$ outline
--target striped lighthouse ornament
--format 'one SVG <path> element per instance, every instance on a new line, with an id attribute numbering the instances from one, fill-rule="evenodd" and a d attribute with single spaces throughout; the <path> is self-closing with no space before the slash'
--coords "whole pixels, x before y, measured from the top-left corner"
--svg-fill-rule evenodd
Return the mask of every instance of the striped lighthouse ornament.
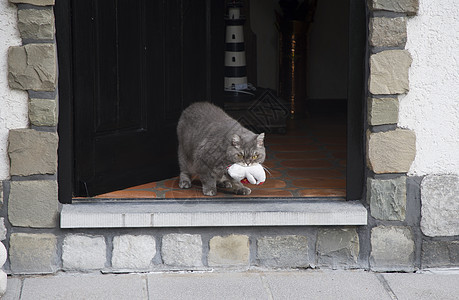
<path id="1" fill-rule="evenodd" d="M 248 96 L 254 95 L 248 91 L 246 59 L 243 28 L 246 19 L 241 15 L 240 10 L 242 6 L 242 1 L 230 1 L 227 3 L 228 13 L 225 19 L 226 28 L 225 45 L 225 63 L 224 86 L 225 92 L 232 95 L 226 95 L 233 101 L 246 101 Z M 240 91 L 243 95 L 239 94 Z"/>

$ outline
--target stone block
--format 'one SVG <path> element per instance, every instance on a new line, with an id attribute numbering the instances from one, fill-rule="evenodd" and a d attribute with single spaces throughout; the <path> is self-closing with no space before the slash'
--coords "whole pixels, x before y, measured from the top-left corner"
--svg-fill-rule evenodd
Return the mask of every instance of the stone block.
<path id="1" fill-rule="evenodd" d="M 8 256 L 6 248 L 4 244 L 0 242 L 0 269 L 2 268 L 6 261 Z"/>
<path id="2" fill-rule="evenodd" d="M 27 176 L 37 174 L 55 174 L 57 171 L 57 159 L 58 137 L 56 133 L 52 132 L 43 132 L 30 129 L 15 129 L 9 131 L 9 141 L 8 152 L 11 162 L 10 175 Z"/>
<path id="3" fill-rule="evenodd" d="M 5 240 L 7 235 L 7 228 L 5 226 L 4 219 L 2 216 L 0 219 L 0 241 Z"/>
<path id="4" fill-rule="evenodd" d="M 133 235 L 123 235 L 121 236 L 115 236 L 113 240 L 112 265 L 113 268 L 118 269 L 145 270 L 150 268 L 153 259 L 156 254 L 156 242 L 154 236 L 142 235 L 137 236 Z"/>
<path id="5" fill-rule="evenodd" d="M 9 2 L 18 4 L 19 3 L 30 4 L 38 6 L 48 6 L 53 5 L 55 4 L 55 0 L 9 0 Z"/>
<path id="6" fill-rule="evenodd" d="M 14 226 L 22 227 L 45 228 L 52 228 L 57 227 L 58 211 L 58 186 L 56 181 L 50 180 L 34 180 L 30 181 L 12 181 L 10 187 L 10 191 L 8 207 L 8 216 L 10 223 Z"/>
<path id="7" fill-rule="evenodd" d="M 9 257 L 11 270 L 13 274 L 33 274 L 52 273 L 56 272 L 58 268 L 57 245 L 57 239 L 55 235 L 48 234 L 12 233 L 10 237 Z"/>
<path id="8" fill-rule="evenodd" d="M 451 267 L 455 267 L 459 266 L 459 241 L 424 241 L 422 245 L 421 264 L 423 268 L 432 268 Z"/>
<path id="9" fill-rule="evenodd" d="M 406 205 L 406 176 L 385 180 L 377 179 L 373 179 L 369 178 L 367 181 L 367 201 L 369 202 L 370 206 L 371 215 L 375 218 L 380 220 L 403 221 L 405 220 Z"/>
<path id="10" fill-rule="evenodd" d="M 30 99 L 29 106 L 29 118 L 32 125 L 39 126 L 56 126 L 58 122 L 57 104 L 57 100 L 43 99 Z"/>
<path id="11" fill-rule="evenodd" d="M 0 181 L 0 209 L 3 205 L 3 183 L 4 182 Z"/>
<path id="12" fill-rule="evenodd" d="M 55 31 L 54 22 L 54 14 L 52 8 L 47 8 L 45 9 L 24 9 L 18 10 L 18 28 L 22 39 L 42 39 L 53 40 Z"/>
<path id="13" fill-rule="evenodd" d="M 182 234 L 168 234 L 162 237 L 161 253 L 164 264 L 171 266 L 193 267 L 197 267 L 202 266 L 202 239 L 200 235 Z"/>
<path id="14" fill-rule="evenodd" d="M 249 262 L 249 255 L 250 251 L 249 246 L 249 240 L 248 236 L 244 235 L 230 235 L 224 237 L 220 236 L 216 236 L 211 239 L 209 243 L 210 248 L 208 256 L 208 266 L 248 266 Z"/>
<path id="15" fill-rule="evenodd" d="M 399 102 L 397 98 L 369 98 L 367 107 L 368 109 L 368 124 L 373 126 L 389 124 L 397 124 L 398 122 L 399 106 Z"/>
<path id="16" fill-rule="evenodd" d="M 0 270 L 0 298 L 6 293 L 7 287 L 7 282 L 8 280 L 7 275 L 4 271 Z"/>
<path id="17" fill-rule="evenodd" d="M 418 12 L 419 6 L 419 0 L 368 0 L 369 8 L 374 11 L 382 10 L 387 11 L 405 13 L 408 15 L 414 15 Z"/>
<path id="18" fill-rule="evenodd" d="M 428 236 L 452 236 L 459 235 L 459 175 L 429 175 L 424 177 L 421 183 L 421 229 L 424 234 Z"/>
<path id="19" fill-rule="evenodd" d="M 321 228 L 318 234 L 316 248 L 318 259 L 318 264 L 321 266 L 325 266 L 333 268 L 349 268 L 356 267 L 360 248 L 358 235 L 355 228 Z"/>
<path id="20" fill-rule="evenodd" d="M 296 268 L 307 267 L 309 266 L 308 245 L 308 240 L 306 236 L 292 235 L 284 235 L 286 236 L 262 237 L 257 240 L 257 257 L 258 263 L 262 266 L 278 268 Z"/>
<path id="21" fill-rule="evenodd" d="M 54 44 L 28 44 L 24 46 L 14 46 L 9 48 L 8 53 L 8 80 L 10 88 L 25 90 L 48 91 L 52 91 L 56 89 L 57 77 L 56 49 Z"/>
<path id="22" fill-rule="evenodd" d="M 383 17 L 376 17 L 370 19 L 369 32 L 369 41 L 371 46 L 376 47 L 404 47 L 406 43 L 407 39 L 406 17 L 389 18 Z"/>
<path id="23" fill-rule="evenodd" d="M 371 245 L 370 266 L 373 271 L 410 271 L 414 270 L 414 255 L 415 247 L 412 233 L 410 227 L 394 226 L 381 226 L 375 227 L 371 230 Z"/>
<path id="24" fill-rule="evenodd" d="M 0 242 L 0 299 L 2 299 L 2 297 L 6 292 L 7 283 L 8 279 L 7 280 L 7 275 L 3 270 L 2 268 L 7 258 L 7 251 L 3 243 Z"/>
<path id="25" fill-rule="evenodd" d="M 403 94 L 409 91 L 409 68 L 412 62 L 411 54 L 406 50 L 387 50 L 371 55 L 370 60 L 369 92 L 375 95 Z"/>
<path id="26" fill-rule="evenodd" d="M 63 265 L 64 269 L 85 271 L 90 270 L 99 270 L 105 268 L 106 258 L 106 245 L 104 237 L 99 236 L 73 235 L 69 235 L 65 237 L 63 245 L 62 254 Z"/>
<path id="27" fill-rule="evenodd" d="M 416 137 L 414 132 L 410 130 L 400 129 L 390 131 L 373 133 L 367 132 L 367 162 L 370 169 L 377 174 L 388 173 L 404 173 L 408 172 L 416 154 Z"/>

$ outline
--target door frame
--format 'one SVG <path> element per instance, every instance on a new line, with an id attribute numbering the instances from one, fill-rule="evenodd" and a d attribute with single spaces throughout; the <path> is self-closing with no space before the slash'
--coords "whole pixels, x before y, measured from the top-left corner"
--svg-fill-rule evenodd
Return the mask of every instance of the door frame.
<path id="1" fill-rule="evenodd" d="M 368 56 L 369 58 L 367 42 L 368 32 L 368 12 L 365 0 L 349 0 L 349 58 L 348 81 L 347 130 L 347 157 L 346 180 L 346 200 L 359 200 L 364 199 L 365 185 L 365 160 L 366 156 L 365 147 L 366 109 L 366 97 L 368 94 Z"/>
<path id="2" fill-rule="evenodd" d="M 364 198 L 365 146 L 365 137 L 364 132 L 366 119 L 365 115 L 366 107 L 368 68 L 367 26 L 368 22 L 366 0 L 349 0 L 349 62 L 347 128 L 347 159 L 346 182 L 346 200 L 360 200 Z M 58 195 L 60 203 L 71 203 L 74 180 L 74 148 L 73 134 L 74 130 L 73 109 L 74 102 L 73 93 L 72 58 L 73 54 L 72 39 L 71 9 L 70 0 L 57 1 L 54 7 L 56 28 L 57 51 L 59 74 L 58 86 L 59 112 L 58 133 L 59 137 L 58 160 Z M 216 89 L 219 87 L 209 87 L 209 89 Z"/>
<path id="3" fill-rule="evenodd" d="M 58 128 L 59 143 L 58 152 L 58 198 L 61 203 L 68 204 L 72 202 L 72 198 L 74 177 L 74 151 L 73 134 L 74 130 L 73 109 L 74 98 L 73 97 L 73 78 L 72 74 L 73 70 L 72 65 L 73 50 L 72 43 L 72 23 L 68 20 L 72 20 L 71 13 L 71 6 L 69 0 L 61 0 L 56 2 L 54 7 L 56 34 L 57 53 L 58 65 L 58 105 L 59 109 Z"/>

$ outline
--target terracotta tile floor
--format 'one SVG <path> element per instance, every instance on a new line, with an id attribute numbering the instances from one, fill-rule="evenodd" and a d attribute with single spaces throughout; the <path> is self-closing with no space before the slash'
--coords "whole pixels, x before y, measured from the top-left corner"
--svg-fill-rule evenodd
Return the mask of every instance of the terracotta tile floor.
<path id="1" fill-rule="evenodd" d="M 339 199 L 344 199 L 346 182 L 345 172 L 346 168 L 346 122 L 344 117 L 330 116 L 332 117 L 318 117 L 294 122 L 290 121 L 286 134 L 268 134 L 265 143 L 267 150 L 267 159 L 264 164 L 270 172 L 265 183 L 259 186 L 248 185 L 252 190 L 251 196 L 236 196 L 240 197 L 310 197 L 314 198 L 327 197 L 335 197 Z M 170 179 L 145 184 L 126 189 L 97 196 L 96 198 L 140 198 L 144 199 L 153 198 L 202 198 L 201 185 L 198 179 L 193 180 L 193 185 L 191 189 L 183 190 L 178 187 L 178 176 Z M 235 195 L 224 189 L 219 189 L 216 198 L 236 197 Z"/>

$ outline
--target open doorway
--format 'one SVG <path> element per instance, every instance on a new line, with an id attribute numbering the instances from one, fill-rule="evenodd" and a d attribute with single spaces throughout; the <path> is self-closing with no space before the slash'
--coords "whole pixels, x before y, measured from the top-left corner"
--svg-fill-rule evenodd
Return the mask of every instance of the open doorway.
<path id="1" fill-rule="evenodd" d="M 224 27 L 225 1 L 173 1 L 161 2 L 139 1 L 134 5 L 115 0 L 112 13 L 101 13 L 102 7 L 94 0 L 85 6 L 76 1 L 67 1 L 68 9 L 72 11 L 73 25 L 72 41 L 67 44 L 74 50 L 71 65 L 72 88 L 60 92 L 60 99 L 67 91 L 80 108 L 70 110 L 73 122 L 68 130 L 76 137 L 71 141 L 73 161 L 90 167 L 82 172 L 78 165 L 67 166 L 72 170 L 70 177 L 72 197 L 89 196 L 104 199 L 171 198 L 191 198 L 202 197 L 198 179 L 191 190 L 178 189 L 175 149 L 175 124 L 181 111 L 191 103 L 198 100 L 212 101 L 223 107 L 221 99 L 223 75 Z M 349 23 L 352 6 L 357 6 L 361 15 L 364 5 L 359 1 L 319 0 L 309 39 L 307 74 L 304 82 L 307 88 L 306 117 L 288 121 L 286 134 L 268 133 L 265 143 L 268 151 L 266 164 L 270 172 L 264 185 L 253 188 L 250 197 L 301 197 L 346 199 L 346 177 L 349 143 L 348 130 L 349 122 L 361 122 L 360 118 L 349 121 L 348 107 L 350 78 Z M 116 109 L 100 115 L 95 124 L 98 128 L 94 134 L 86 137 L 97 143 L 86 144 L 80 128 L 94 125 L 93 121 L 78 121 L 79 115 L 86 119 L 91 113 L 83 109 L 75 101 L 100 95 L 103 89 L 83 86 L 85 82 L 105 84 L 99 81 L 103 70 L 80 65 L 89 55 L 95 63 L 103 63 L 112 41 L 105 38 L 99 45 L 88 45 L 75 54 L 75 43 L 87 39 L 94 39 L 103 35 L 103 30 L 113 30 L 113 26 L 89 24 L 87 30 L 79 33 L 75 28 L 78 16 L 83 20 L 94 20 L 94 13 L 99 19 L 117 16 L 115 20 L 107 21 L 115 25 L 115 36 L 124 33 L 130 44 L 137 45 L 137 57 L 123 68 L 122 51 L 132 51 L 120 47 L 113 55 L 117 71 L 112 79 L 119 91 L 111 96 L 118 99 Z M 279 78 L 277 54 L 277 34 L 274 11 L 277 1 L 268 4 L 264 1 L 251 0 L 249 21 L 256 38 L 256 74 L 254 85 L 277 91 Z M 119 82 L 123 73 L 138 74 L 138 78 L 127 77 L 136 88 L 138 102 L 131 111 L 121 108 L 123 91 Z M 91 163 L 97 164 L 105 160 L 104 166 L 96 167 L 117 178 L 116 172 L 123 173 L 110 188 L 98 189 L 104 182 L 106 175 L 97 175 Z M 138 154 L 121 151 L 117 156 L 112 150 L 119 145 L 127 150 L 147 141 L 152 144 L 139 157 L 132 158 Z M 91 69 L 87 76 L 93 76 L 94 80 L 86 81 L 74 73 L 80 69 Z M 127 22 L 134 19 L 141 34 L 132 35 Z M 142 177 L 139 184 L 125 179 L 126 171 L 129 178 Z M 97 99 L 89 104 L 96 110 L 102 107 Z M 89 180 L 97 176 L 101 178 L 92 188 Z M 363 90 L 356 98 L 361 110 Z M 122 164 L 122 171 L 114 171 L 109 167 Z M 126 136 L 132 132 L 142 138 L 135 140 Z M 217 197 L 234 197 L 233 194 L 222 192 Z M 149 81 L 158 83 L 157 89 L 151 89 Z M 364 51 L 359 50 L 359 64 L 363 60 Z M 119 11 L 132 13 L 120 18 Z M 130 88 L 123 92 L 131 100 Z M 157 92 L 161 97 L 152 104 L 149 99 L 158 98 Z M 362 159 L 362 150 L 354 155 Z M 104 149 L 98 155 L 94 148 Z M 145 128 L 154 128 L 150 135 Z M 169 147 L 157 147 L 160 142 Z M 104 111 L 114 108 L 109 104 Z M 137 121 L 120 123 L 124 116 L 125 121 Z M 156 12 L 146 17 L 148 11 Z M 150 54 L 150 48 L 158 48 Z M 158 71 L 150 73 L 150 67 Z M 173 135 L 174 141 L 167 141 Z M 357 110 L 354 115 L 362 113 Z M 361 194 L 361 190 L 353 193 Z M 86 96 L 81 94 L 84 89 Z"/>

